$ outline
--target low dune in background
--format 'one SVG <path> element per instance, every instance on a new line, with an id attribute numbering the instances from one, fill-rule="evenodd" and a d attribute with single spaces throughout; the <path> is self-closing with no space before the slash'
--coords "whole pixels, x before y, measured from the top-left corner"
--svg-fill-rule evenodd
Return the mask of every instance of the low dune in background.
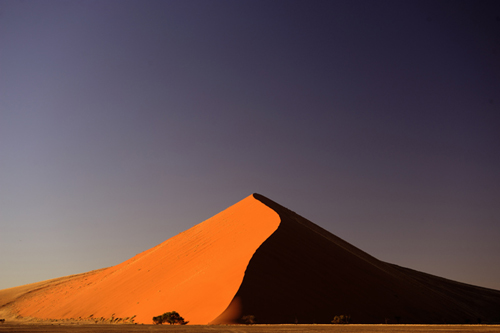
<path id="1" fill-rule="evenodd" d="M 254 194 L 198 225 L 114 267 L 8 289 L 0 290 L 0 314 L 47 319 L 76 318 L 134 318 L 136 323 L 152 323 L 152 317 L 168 311 L 177 311 L 192 324 L 223 324 L 240 323 L 243 315 L 254 315 L 259 323 L 329 323 L 335 315 L 350 315 L 354 323 L 457 323 L 500 322 L 500 291 L 467 285 L 383 262 L 376 259 L 293 212 L 258 194 Z"/>

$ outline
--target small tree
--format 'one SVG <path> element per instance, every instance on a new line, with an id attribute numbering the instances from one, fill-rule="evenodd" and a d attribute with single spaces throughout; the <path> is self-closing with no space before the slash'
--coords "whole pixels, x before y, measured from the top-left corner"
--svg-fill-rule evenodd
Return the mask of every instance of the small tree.
<path id="1" fill-rule="evenodd" d="M 153 321 L 155 324 L 159 324 L 168 323 L 171 325 L 175 324 L 186 325 L 189 321 L 185 321 L 183 317 L 182 317 L 175 311 L 170 311 L 172 312 L 167 312 L 162 315 L 154 317 L 153 316 Z"/>
<path id="2" fill-rule="evenodd" d="M 255 316 L 253 315 L 246 315 L 242 317 L 242 321 L 246 324 L 249 325 L 255 324 L 256 322 Z"/>

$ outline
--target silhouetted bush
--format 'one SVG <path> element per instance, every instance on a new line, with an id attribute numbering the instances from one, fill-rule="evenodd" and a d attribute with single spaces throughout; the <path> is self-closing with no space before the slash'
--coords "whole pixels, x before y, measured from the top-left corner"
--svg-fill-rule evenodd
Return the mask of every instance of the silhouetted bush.
<path id="1" fill-rule="evenodd" d="M 333 324 L 346 324 L 350 323 L 352 317 L 344 315 L 338 315 L 340 316 L 335 316 L 333 320 L 332 321 Z"/>
<path id="2" fill-rule="evenodd" d="M 256 322 L 255 316 L 253 315 L 246 315 L 242 317 L 242 321 L 246 324 L 249 325 L 255 324 Z"/>
<path id="3" fill-rule="evenodd" d="M 179 315 L 180 314 L 175 311 L 170 311 L 172 312 L 167 312 L 159 316 L 157 316 L 153 317 L 153 323 L 158 325 L 159 324 L 168 323 L 171 325 L 176 324 L 185 325 L 189 322 L 184 320 L 184 318 Z"/>

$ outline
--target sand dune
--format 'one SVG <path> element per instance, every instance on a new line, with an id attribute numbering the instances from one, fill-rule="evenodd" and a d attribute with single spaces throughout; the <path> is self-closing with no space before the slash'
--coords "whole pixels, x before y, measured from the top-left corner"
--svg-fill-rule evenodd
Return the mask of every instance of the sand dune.
<path id="1" fill-rule="evenodd" d="M 167 311 L 177 311 L 192 324 L 220 324 L 240 322 L 243 315 L 253 314 L 260 323 L 329 323 L 335 315 L 348 314 L 357 323 L 403 322 L 408 323 L 452 323 L 500 321 L 500 291 L 467 285 L 381 262 L 291 211 L 260 195 L 254 194 L 198 225 L 116 266 L 86 273 L 32 284 L 0 291 L 0 310 L 24 317 L 49 318 L 129 318 L 133 316 L 137 323 L 151 323 L 151 317 Z"/>

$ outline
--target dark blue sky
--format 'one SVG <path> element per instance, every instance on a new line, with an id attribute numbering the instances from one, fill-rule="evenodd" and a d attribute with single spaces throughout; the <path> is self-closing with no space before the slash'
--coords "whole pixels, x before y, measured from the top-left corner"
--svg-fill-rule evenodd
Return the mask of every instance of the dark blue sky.
<path id="1" fill-rule="evenodd" d="M 500 3 L 494 1 L 16 1 L 0 0 L 0 268 L 0 289 L 117 264 L 201 222 L 256 191 L 275 200 L 381 260 L 468 283 L 500 289 L 500 35 Z"/>

